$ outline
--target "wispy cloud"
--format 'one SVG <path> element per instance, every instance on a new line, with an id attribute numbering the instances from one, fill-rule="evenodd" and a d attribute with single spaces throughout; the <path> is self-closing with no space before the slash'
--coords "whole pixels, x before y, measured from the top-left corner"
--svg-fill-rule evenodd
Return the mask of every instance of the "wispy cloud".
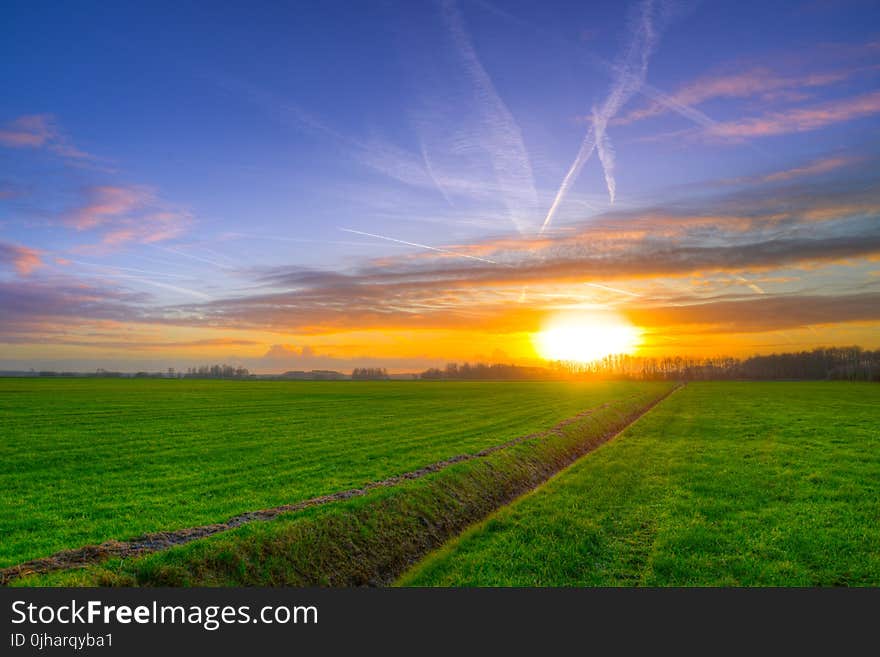
<path id="1" fill-rule="evenodd" d="M 685 85 L 668 97 L 676 105 L 688 108 L 718 99 L 743 98 L 760 98 L 766 101 L 787 100 L 802 100 L 804 90 L 825 86 L 842 81 L 854 75 L 857 69 L 852 69 L 794 75 L 783 75 L 765 67 L 753 67 L 748 70 L 704 76 Z M 655 102 L 643 107 L 634 109 L 623 116 L 615 119 L 614 124 L 627 124 L 664 114 L 671 109 L 668 103 Z"/>
<path id="2" fill-rule="evenodd" d="M 637 299 L 614 281 L 644 281 L 660 277 L 685 278 L 730 275 L 764 297 L 752 273 L 790 268 L 813 268 L 880 256 L 880 234 L 855 230 L 851 224 L 818 228 L 805 224 L 800 231 L 789 227 L 770 234 L 761 229 L 738 236 L 722 232 L 727 220 L 716 217 L 716 233 L 696 238 L 686 227 L 689 217 L 677 217 L 677 230 L 649 230 L 634 234 L 625 218 L 608 225 L 584 227 L 583 232 L 536 249 L 531 239 L 520 239 L 518 248 L 507 242 L 503 250 L 486 249 L 496 258 L 515 264 L 509 267 L 489 267 L 459 263 L 450 259 L 416 262 L 407 259 L 388 259 L 347 274 L 281 267 L 262 273 L 264 289 L 284 288 L 288 290 L 212 302 L 177 311 L 183 322 L 191 315 L 195 323 L 231 328 L 264 327 L 315 332 L 375 327 L 478 327 L 487 322 L 495 325 L 506 322 L 513 302 L 527 285 L 538 295 L 548 285 L 586 284 Z M 540 314 L 541 308 L 534 305 L 517 312 Z"/>
<path id="3" fill-rule="evenodd" d="M 826 323 L 878 321 L 877 285 L 863 289 L 841 288 L 825 275 L 830 267 L 847 267 L 856 277 L 871 267 L 867 259 L 880 257 L 880 236 L 875 229 L 880 203 L 875 185 L 868 181 L 836 181 L 759 188 L 752 193 L 699 199 L 683 204 L 602 213 L 579 227 L 540 236 L 515 236 L 468 245 L 461 251 L 480 258 L 436 257 L 429 254 L 363 261 L 345 272 L 287 266 L 254 268 L 239 272 L 253 283 L 246 293 L 207 300 L 196 290 L 176 291 L 194 298 L 192 303 L 158 306 L 153 297 L 120 288 L 128 280 L 161 287 L 169 281 L 141 281 L 149 275 L 136 271 L 102 277 L 101 286 L 82 278 L 77 284 L 17 278 L 14 286 L 0 280 L 0 306 L 13 310 L 0 316 L 0 337 L 13 334 L 24 340 L 34 322 L 57 326 L 62 319 L 71 325 L 96 319 L 229 330 L 256 330 L 283 333 L 318 334 L 346 331 L 409 329 L 516 332 L 535 330 L 547 311 L 582 301 L 585 286 L 614 295 L 612 302 L 641 326 L 686 326 L 691 331 L 764 331 Z M 516 303 L 529 287 L 529 304 Z M 481 260 L 502 262 L 510 266 L 489 266 Z M 387 236 L 368 233 L 365 238 L 385 240 Z M 667 289 L 655 281 L 671 281 Z"/>
<path id="4" fill-rule="evenodd" d="M 51 129 L 47 115 L 26 115 L 18 118 L 6 124 L 0 131 L 0 144 L 8 147 L 19 148 L 39 148 L 47 144 L 54 135 L 54 130 Z"/>
<path id="5" fill-rule="evenodd" d="M 713 183 L 720 186 L 737 185 L 755 185 L 785 182 L 825 174 L 863 162 L 864 158 L 853 156 L 846 156 L 841 155 L 820 158 L 803 165 L 759 175 L 723 179 Z"/>
<path id="6" fill-rule="evenodd" d="M 62 133 L 53 116 L 48 114 L 34 114 L 19 117 L 0 127 L 0 145 L 12 148 L 23 148 L 46 149 L 62 157 L 72 160 L 86 160 L 93 159 L 91 155 L 80 150 L 73 145 L 69 138 Z"/>
<path id="7" fill-rule="evenodd" d="M 88 187 L 84 190 L 85 200 L 81 205 L 65 213 L 61 219 L 62 223 L 79 231 L 103 230 L 100 244 L 79 248 L 82 252 L 107 250 L 131 243 L 151 244 L 180 236 L 192 222 L 192 217 L 187 211 L 169 206 L 150 189 L 138 186 L 105 186 Z"/>
<path id="8" fill-rule="evenodd" d="M 85 189 L 85 193 L 88 199 L 86 203 L 70 212 L 63 218 L 64 223 L 78 230 L 85 230 L 92 229 L 117 220 L 130 214 L 152 200 L 153 194 L 144 188 L 138 187 L 96 186 Z"/>
<path id="9" fill-rule="evenodd" d="M 692 331 L 701 327 L 703 331 L 720 332 L 763 332 L 839 323 L 880 320 L 880 293 L 856 293 L 840 295 L 765 295 L 739 300 L 715 300 L 701 303 L 648 305 L 628 309 L 626 313 L 630 320 L 644 326 L 668 328 L 687 326 Z"/>
<path id="10" fill-rule="evenodd" d="M 880 113 L 880 92 L 873 92 L 853 97 L 838 99 L 807 107 L 793 108 L 779 111 L 769 112 L 761 116 L 718 123 L 706 129 L 703 133 L 706 137 L 734 141 L 754 137 L 763 137 L 816 130 L 832 124 L 854 120 Z"/>
<path id="11" fill-rule="evenodd" d="M 41 251 L 21 245 L 12 244 L 0 242 L 0 266 L 5 265 L 9 265 L 13 267 L 19 275 L 26 276 L 44 265 L 41 256 Z"/>

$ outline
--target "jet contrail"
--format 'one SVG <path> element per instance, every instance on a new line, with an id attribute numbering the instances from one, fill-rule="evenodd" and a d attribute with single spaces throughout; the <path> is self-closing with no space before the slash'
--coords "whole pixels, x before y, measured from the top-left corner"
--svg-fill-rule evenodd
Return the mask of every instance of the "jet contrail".
<path id="1" fill-rule="evenodd" d="M 212 300 L 211 296 L 198 291 L 183 287 L 153 280 L 139 276 L 119 274 L 109 274 L 116 278 L 130 279 L 165 289 L 171 290 L 180 293 L 189 295 L 206 300 Z"/>
<path id="2" fill-rule="evenodd" d="M 422 244 L 410 242 L 393 238 L 370 233 L 346 228 L 339 228 L 339 230 L 350 233 L 366 236 L 406 245 L 430 250 L 456 256 L 475 260 L 492 264 L 500 264 L 495 261 L 488 259 L 461 253 L 454 251 L 434 247 Z"/>
<path id="3" fill-rule="evenodd" d="M 593 120 L 576 158 L 565 177 L 544 220 L 540 232 L 547 228 L 571 185 L 594 148 L 598 149 L 611 202 L 615 200 L 616 185 L 613 173 L 614 156 L 606 134 L 607 124 L 636 92 L 640 90 L 644 82 L 650 57 L 656 47 L 658 37 L 653 18 L 654 9 L 653 0 L 644 0 L 639 6 L 637 22 L 627 46 L 615 65 L 611 66 L 614 77 L 609 93 L 602 105 L 593 109 Z"/>
<path id="4" fill-rule="evenodd" d="M 564 197 L 572 183 L 579 173 L 585 163 L 591 155 L 596 145 L 594 134 L 594 129 L 591 127 L 583 141 L 576 157 L 565 177 L 550 207 L 539 232 L 543 233 L 553 218 L 560 203 Z"/>
<path id="5" fill-rule="evenodd" d="M 590 61 L 592 65 L 604 71 L 615 72 L 612 64 L 600 57 L 586 50 L 577 43 L 561 38 L 557 34 L 526 21 L 494 5 L 486 0 L 471 0 L 486 10 L 523 27 L 529 28 L 555 41 L 559 41 L 574 50 Z M 645 96 L 687 119 L 704 128 L 714 126 L 719 123 L 700 110 L 680 102 L 671 95 L 652 85 L 643 81 L 641 86 L 637 89 L 637 93 Z"/>
<path id="6" fill-rule="evenodd" d="M 597 109 L 593 108 L 593 128 L 598 156 L 601 162 L 611 205 L 615 202 L 616 184 L 614 174 L 615 154 L 606 133 L 607 121 L 599 115 Z"/>
<path id="7" fill-rule="evenodd" d="M 230 233 L 223 233 L 224 237 L 230 237 L 271 241 L 283 241 L 296 243 L 315 244 L 326 244 L 363 247 L 378 244 L 374 242 L 353 241 L 331 240 L 325 240 L 302 238 L 297 238 L 274 235 L 266 235 L 232 232 Z"/>
<path id="8" fill-rule="evenodd" d="M 420 150 L 425 168 L 428 175 L 449 206 L 453 208 L 455 207 L 445 187 L 438 178 L 435 173 L 428 154 L 424 141 L 420 135 L 419 140 Z"/>
<path id="9" fill-rule="evenodd" d="M 116 265 L 104 265 L 71 259 L 66 259 L 72 263 L 88 267 L 107 270 L 119 270 L 151 275 L 152 276 L 166 277 L 188 279 L 193 279 L 191 277 L 175 274 L 150 271 L 135 268 L 118 266 Z"/>
<path id="10" fill-rule="evenodd" d="M 495 177 L 504 194 L 504 200 L 510 220 L 520 234 L 524 234 L 528 222 L 536 211 L 538 203 L 532 167 L 519 125 L 497 91 L 491 78 L 481 62 L 454 0 L 445 0 L 442 4 L 444 18 L 464 70 L 470 79 L 475 91 L 487 137 L 482 144 L 490 158 Z"/>
<path id="11" fill-rule="evenodd" d="M 209 264 L 220 269 L 227 269 L 228 266 L 207 258 L 201 257 L 169 247 L 154 245 L 150 245 L 157 249 L 163 250 L 164 251 Z"/>
<path id="12" fill-rule="evenodd" d="M 600 289 L 617 293 L 631 296 L 636 297 L 641 297 L 642 295 L 633 292 L 620 289 L 596 283 L 588 282 L 584 284 L 590 286 Z"/>
<path id="13" fill-rule="evenodd" d="M 740 275 L 736 275 L 737 279 L 754 292 L 758 294 L 766 294 L 766 291 L 756 284 L 750 281 L 745 277 Z"/>

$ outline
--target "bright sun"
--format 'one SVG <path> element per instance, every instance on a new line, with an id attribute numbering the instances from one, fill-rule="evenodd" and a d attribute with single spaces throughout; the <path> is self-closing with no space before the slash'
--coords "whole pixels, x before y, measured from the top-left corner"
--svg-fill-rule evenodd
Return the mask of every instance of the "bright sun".
<path id="1" fill-rule="evenodd" d="M 586 363 L 614 354 L 631 353 L 637 348 L 641 340 L 641 332 L 634 326 L 618 315 L 595 314 L 558 315 L 547 323 L 534 337 L 535 348 L 541 357 L 548 360 L 572 361 Z"/>

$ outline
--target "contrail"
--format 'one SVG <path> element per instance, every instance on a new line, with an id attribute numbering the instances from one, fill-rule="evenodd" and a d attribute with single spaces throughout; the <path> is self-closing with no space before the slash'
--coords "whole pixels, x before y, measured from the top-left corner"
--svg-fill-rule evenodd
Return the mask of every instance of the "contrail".
<path id="1" fill-rule="evenodd" d="M 718 122 L 699 110 L 680 102 L 672 96 L 649 84 L 643 82 L 640 89 L 640 93 L 684 117 L 701 127 L 708 128 L 718 125 Z"/>
<path id="2" fill-rule="evenodd" d="M 572 183 L 579 173 L 585 163 L 589 159 L 596 145 L 594 130 L 591 126 L 583 141 L 576 157 L 565 177 L 550 207 L 539 232 L 543 233 L 550 223 L 558 207 Z"/>
<path id="3" fill-rule="evenodd" d="M 328 139 L 334 146 L 359 163 L 390 178 L 411 186 L 420 187 L 435 186 L 444 197 L 448 197 L 448 182 L 444 184 L 432 171 L 428 171 L 416 155 L 382 140 L 364 140 L 349 136 L 340 132 L 305 110 L 296 103 L 286 101 L 275 95 L 251 84 L 231 78 L 208 75 L 213 82 L 234 93 L 243 93 L 248 99 L 268 112 L 281 124 L 314 137 Z"/>
<path id="4" fill-rule="evenodd" d="M 523 27 L 529 28 L 555 41 L 559 41 L 590 61 L 592 65 L 604 71 L 614 73 L 615 69 L 610 62 L 584 49 L 581 45 L 561 37 L 557 34 L 520 18 L 494 5 L 486 0 L 471 0 L 488 11 Z M 718 122 L 699 110 L 680 102 L 671 95 L 652 85 L 643 81 L 637 92 L 655 101 L 674 112 L 702 127 L 716 126 Z"/>
<path id="5" fill-rule="evenodd" d="M 639 6 L 636 25 L 632 32 L 627 46 L 612 69 L 614 77 L 609 93 L 602 105 L 593 109 L 593 121 L 579 152 L 563 181 L 541 227 L 541 234 L 547 228 L 571 185 L 594 148 L 598 149 L 611 202 L 614 202 L 616 187 L 613 173 L 614 156 L 606 135 L 607 124 L 642 86 L 646 76 L 649 59 L 656 47 L 658 37 L 653 18 L 654 9 L 653 0 L 644 0 Z"/>
<path id="6" fill-rule="evenodd" d="M 641 297 L 642 295 L 633 292 L 620 289 L 596 283 L 588 282 L 584 284 L 586 285 L 605 290 L 617 293 L 631 296 L 636 297 Z"/>
<path id="7" fill-rule="evenodd" d="M 766 291 L 756 284 L 750 281 L 745 277 L 740 275 L 736 275 L 737 279 L 754 292 L 758 294 L 766 294 Z"/>
<path id="8" fill-rule="evenodd" d="M 444 17 L 463 66 L 475 89 L 489 141 L 483 145 L 490 157 L 495 176 L 505 195 L 504 201 L 511 221 L 521 235 L 527 226 L 522 222 L 531 218 L 538 204 L 532 168 L 519 125 L 495 88 L 491 78 L 483 66 L 474 47 L 454 0 L 444 0 L 443 5 Z"/>
<path id="9" fill-rule="evenodd" d="M 361 247 L 375 245 L 375 242 L 353 241 L 331 240 L 325 240 L 302 238 L 297 238 L 273 235 L 264 235 L 233 232 L 228 233 L 224 233 L 223 236 L 251 239 L 273 241 L 283 241 L 296 243 L 321 244 L 351 246 L 356 246 Z M 399 246 L 404 249 L 404 244 Z"/>
<path id="10" fill-rule="evenodd" d="M 406 245 L 430 250 L 456 256 L 475 260 L 492 264 L 499 264 L 498 262 L 488 259 L 439 248 L 417 243 L 410 242 L 393 238 L 370 233 L 346 228 L 339 228 L 339 230 L 350 233 L 366 236 Z"/>
<path id="11" fill-rule="evenodd" d="M 446 189 L 435 174 L 434 169 L 431 163 L 424 141 L 420 135 L 419 140 L 420 149 L 425 168 L 428 175 L 449 206 L 453 208 L 455 207 Z"/>
<path id="12" fill-rule="evenodd" d="M 614 177 L 615 154 L 606 133 L 607 122 L 603 117 L 599 116 L 597 109 L 593 108 L 593 127 L 598 155 L 601 162 L 611 205 L 615 202 L 616 184 Z"/>
<path id="13" fill-rule="evenodd" d="M 155 272 L 135 268 L 112 265 L 104 265 L 71 259 L 67 259 L 69 262 L 88 267 L 107 270 L 117 270 L 126 271 L 155 276 L 176 278 L 189 279 L 193 278 L 190 276 L 185 276 L 177 274 Z"/>
<path id="14" fill-rule="evenodd" d="M 228 262 L 233 266 L 239 266 L 240 263 L 237 262 L 231 258 L 223 254 L 204 246 L 199 246 L 202 250 L 207 252 L 210 254 Z"/>
<path id="15" fill-rule="evenodd" d="M 111 274 L 113 277 L 127 279 L 136 280 L 147 284 L 185 294 L 206 300 L 213 300 L 210 296 L 201 292 L 187 288 L 157 281 L 138 276 L 118 274 Z"/>
<path id="16" fill-rule="evenodd" d="M 215 261 L 188 253 L 169 247 L 154 245 L 149 245 L 164 251 L 209 264 L 220 269 L 227 269 L 228 266 Z"/>

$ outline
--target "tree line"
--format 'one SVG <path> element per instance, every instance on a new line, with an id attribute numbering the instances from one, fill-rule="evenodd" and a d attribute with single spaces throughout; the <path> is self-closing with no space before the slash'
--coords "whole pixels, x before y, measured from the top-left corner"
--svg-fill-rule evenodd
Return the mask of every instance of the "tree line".
<path id="1" fill-rule="evenodd" d="M 216 364 L 214 365 L 206 365 L 188 368 L 184 374 L 184 378 L 246 378 L 252 376 L 247 368 L 234 366 L 225 364 Z"/>
<path id="2" fill-rule="evenodd" d="M 482 363 L 470 364 L 448 363 L 444 369 L 432 368 L 421 373 L 419 378 L 431 380 L 464 380 L 487 379 L 515 380 L 534 379 L 568 379 L 615 378 L 619 379 L 695 381 L 700 380 L 827 380 L 880 381 L 880 350 L 871 351 L 856 347 L 819 348 L 806 351 L 754 356 L 743 359 L 728 357 L 713 357 L 703 358 L 676 356 L 662 357 L 643 357 L 623 355 L 614 355 L 589 363 L 554 361 L 546 367 L 528 367 Z"/>
<path id="3" fill-rule="evenodd" d="M 563 378 L 564 373 L 560 370 L 541 367 L 518 366 L 511 364 L 495 364 L 477 363 L 471 364 L 466 362 L 460 365 L 456 363 L 448 363 L 444 369 L 431 368 L 421 373 L 419 377 L 426 380 L 439 380 L 443 379 L 454 380 L 529 380 L 549 378 Z"/>
<path id="4" fill-rule="evenodd" d="M 362 368 L 354 368 L 351 375 L 351 380 L 387 380 L 390 378 L 386 368 L 374 367 L 366 367 Z"/>

